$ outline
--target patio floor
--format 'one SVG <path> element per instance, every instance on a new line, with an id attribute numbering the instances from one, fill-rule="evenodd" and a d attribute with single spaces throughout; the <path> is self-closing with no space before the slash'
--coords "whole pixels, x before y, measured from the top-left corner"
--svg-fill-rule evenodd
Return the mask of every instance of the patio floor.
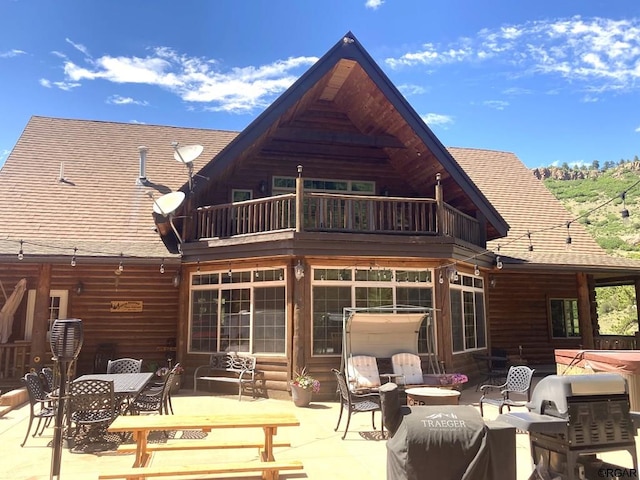
<path id="1" fill-rule="evenodd" d="M 386 442 L 381 438 L 379 428 L 380 415 L 376 413 L 377 431 L 372 430 L 370 413 L 353 414 L 347 438 L 341 440 L 343 430 L 334 431 L 340 404 L 331 402 L 314 402 L 307 408 L 296 408 L 292 401 L 269 399 L 252 399 L 248 396 L 238 403 L 237 396 L 220 396 L 207 393 L 195 394 L 187 389 L 172 398 L 175 414 L 203 414 L 216 412 L 293 411 L 300 420 L 300 427 L 280 428 L 277 439 L 290 441 L 291 447 L 275 449 L 276 460 L 302 460 L 304 471 L 281 473 L 280 479 L 304 478 L 321 480 L 330 479 L 355 479 L 382 480 L 386 478 Z M 49 479 L 51 465 L 53 428 L 47 428 L 42 436 L 28 439 L 24 448 L 19 447 L 26 432 L 30 407 L 26 404 L 0 417 L 0 436 L 2 447 L 2 471 L 0 479 Z M 91 479 L 115 466 L 130 467 L 133 461 L 132 455 L 116 454 L 113 450 L 90 453 L 72 453 L 66 447 L 62 454 L 61 479 Z M 258 459 L 258 451 L 247 450 L 216 450 L 181 452 L 163 452 L 154 456 L 153 465 L 169 464 L 188 457 L 193 463 Z M 516 438 L 518 480 L 526 480 L 532 471 L 527 433 L 517 433 Z M 462 392 L 459 403 L 477 406 L 479 394 L 473 385 Z M 615 453 L 604 458 L 622 466 L 631 467 L 631 461 L 625 453 Z M 485 407 L 485 420 L 497 417 L 497 409 L 489 405 Z M 206 478 L 245 478 L 258 479 L 259 475 L 225 476 Z M 245 433 L 239 430 L 223 430 L 228 437 Z M 219 430 L 207 435 L 220 435 L 223 431 Z M 177 432 L 176 437 L 184 436 L 184 432 Z M 163 441 L 159 433 L 158 441 Z"/>

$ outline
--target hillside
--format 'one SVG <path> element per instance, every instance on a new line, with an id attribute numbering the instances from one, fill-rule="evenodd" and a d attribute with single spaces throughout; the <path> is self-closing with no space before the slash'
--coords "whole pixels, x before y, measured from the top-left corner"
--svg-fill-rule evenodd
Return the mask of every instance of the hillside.
<path id="1" fill-rule="evenodd" d="M 596 164 L 589 168 L 549 167 L 533 169 L 533 173 L 563 204 L 609 254 L 629 258 L 640 258 L 640 162 L 637 157 L 632 161 L 622 161 L 617 164 L 605 164 L 605 168 L 601 169 Z M 633 286 L 597 288 L 598 314 L 601 334 L 634 334 L 638 329 L 635 290 Z M 629 212 L 623 220 L 622 210 Z"/>

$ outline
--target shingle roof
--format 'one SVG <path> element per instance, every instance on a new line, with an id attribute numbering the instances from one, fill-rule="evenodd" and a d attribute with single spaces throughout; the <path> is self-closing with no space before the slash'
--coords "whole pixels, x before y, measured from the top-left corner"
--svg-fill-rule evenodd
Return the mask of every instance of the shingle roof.
<path id="1" fill-rule="evenodd" d="M 177 189 L 187 180 L 186 167 L 173 158 L 172 140 L 184 145 L 197 143 L 204 146 L 204 153 L 194 162 L 196 170 L 209 161 L 236 136 L 237 132 L 176 127 L 53 118 L 34 116 L 30 120 L 0 172 L 0 253 L 17 254 L 20 239 L 24 240 L 24 255 L 72 255 L 74 247 L 78 249 L 78 256 L 112 256 L 121 254 L 136 257 L 170 257 L 156 231 L 152 213 L 153 203 L 146 192 L 153 191 L 156 197 Z M 135 185 L 140 173 L 138 146 L 148 146 L 146 174 L 151 186 Z M 62 164 L 65 182 L 59 181 Z"/>
<path id="2" fill-rule="evenodd" d="M 204 146 L 204 153 L 193 163 L 197 172 L 231 141 L 238 133 L 228 131 L 41 117 L 33 116 L 0 172 L 0 254 L 15 256 L 19 248 L 19 240 L 24 240 L 24 255 L 72 255 L 74 247 L 78 249 L 78 256 L 112 257 L 122 253 L 129 257 L 158 258 L 170 256 L 156 231 L 152 213 L 153 202 L 146 194 L 152 190 L 156 196 L 178 189 L 188 179 L 185 167 L 173 158 L 172 140 L 184 145 L 197 143 Z M 607 256 L 581 224 L 572 224 L 570 231 L 573 242 L 570 251 L 566 251 L 566 221 L 573 217 L 513 153 L 465 148 L 449 148 L 450 153 L 511 227 L 507 237 L 489 243 L 489 248 L 504 255 L 530 263 L 591 266 L 596 265 L 609 268 L 640 268 L 640 262 Z M 146 175 L 150 182 L 147 187 L 135 184 L 140 172 L 138 147 L 142 145 L 148 147 Z M 527 231 L 532 232 L 533 253 L 528 251 Z M 58 181 L 63 163 L 66 182 Z"/>
<path id="3" fill-rule="evenodd" d="M 513 153 L 469 148 L 449 148 L 450 152 L 511 227 L 507 236 L 501 239 L 488 242 L 488 248 L 497 253 L 499 248 L 500 255 L 513 258 L 512 263 L 524 265 L 534 264 L 564 266 L 600 266 L 608 268 L 640 268 L 640 261 L 609 256 L 579 222 L 571 223 L 569 231 L 572 241 L 569 249 L 566 242 L 567 232 L 566 223 L 575 217 L 551 193 Z M 529 238 L 526 233 L 529 232 L 533 251 L 529 252 Z"/>

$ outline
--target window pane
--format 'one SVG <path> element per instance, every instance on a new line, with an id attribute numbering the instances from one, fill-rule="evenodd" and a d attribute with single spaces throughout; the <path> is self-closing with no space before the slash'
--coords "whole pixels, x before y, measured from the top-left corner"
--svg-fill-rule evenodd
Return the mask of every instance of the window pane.
<path id="1" fill-rule="evenodd" d="M 344 287 L 332 286 L 315 286 L 313 289 L 313 310 L 312 314 L 313 318 L 313 354 L 340 354 L 342 351 L 342 329 L 343 309 L 351 306 L 351 286 Z"/>
<path id="2" fill-rule="evenodd" d="M 384 306 L 388 306 L 393 304 L 393 289 L 389 288 L 381 288 L 373 287 L 369 288 L 363 287 L 356 287 L 355 291 L 356 295 L 356 307 L 361 308 L 368 308 Z"/>
<path id="3" fill-rule="evenodd" d="M 464 326 L 465 346 L 466 349 L 471 349 L 476 348 L 475 333 L 475 318 L 474 297 L 473 292 L 464 291 L 463 294 Z"/>
<path id="4" fill-rule="evenodd" d="M 484 295 L 480 292 L 476 292 L 475 295 L 476 320 L 477 336 L 477 347 L 482 348 L 486 347 L 486 331 L 484 309 Z"/>
<path id="5" fill-rule="evenodd" d="M 286 314 L 285 287 L 254 288 L 253 343 L 253 353 L 285 353 L 286 337 Z"/>
<path id="6" fill-rule="evenodd" d="M 464 350 L 463 322 L 462 309 L 462 292 L 458 290 L 450 290 L 451 304 L 452 335 L 453 351 L 456 352 Z"/>
<path id="7" fill-rule="evenodd" d="M 221 293 L 222 304 L 221 308 L 220 351 L 237 351 L 246 352 L 250 351 L 250 289 L 239 289 L 235 290 L 223 290 Z"/>
<path id="8" fill-rule="evenodd" d="M 410 288 L 398 287 L 396 290 L 396 303 L 400 305 L 404 305 L 419 306 L 431 308 L 433 305 L 433 297 L 431 288 Z M 425 319 L 420 326 L 418 340 L 418 353 L 427 353 L 427 319 Z M 436 342 L 433 338 L 431 345 L 435 348 Z M 411 272 L 414 273 L 422 273 L 420 272 Z M 435 332 L 430 333 L 435 334 Z"/>
<path id="9" fill-rule="evenodd" d="M 190 350 L 196 352 L 215 352 L 218 348 L 218 290 L 199 290 L 192 292 L 192 297 L 191 342 L 191 346 Z"/>

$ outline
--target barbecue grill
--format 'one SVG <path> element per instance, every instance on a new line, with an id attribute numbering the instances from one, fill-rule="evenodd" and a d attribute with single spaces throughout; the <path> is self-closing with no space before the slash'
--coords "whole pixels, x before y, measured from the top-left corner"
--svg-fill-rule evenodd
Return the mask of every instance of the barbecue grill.
<path id="1" fill-rule="evenodd" d="M 626 381 L 621 375 L 613 373 L 599 373 L 586 375 L 548 376 L 539 381 L 532 394 L 531 401 L 527 404 L 528 412 L 510 412 L 498 418 L 529 434 L 532 459 L 536 464 L 543 460 L 551 471 L 568 480 L 602 477 L 602 467 L 617 467 L 603 462 L 597 457 L 598 453 L 613 451 L 627 451 L 631 456 L 636 473 L 638 466 L 635 441 L 636 428 L 633 421 L 637 414 L 630 413 L 630 404 Z"/>

